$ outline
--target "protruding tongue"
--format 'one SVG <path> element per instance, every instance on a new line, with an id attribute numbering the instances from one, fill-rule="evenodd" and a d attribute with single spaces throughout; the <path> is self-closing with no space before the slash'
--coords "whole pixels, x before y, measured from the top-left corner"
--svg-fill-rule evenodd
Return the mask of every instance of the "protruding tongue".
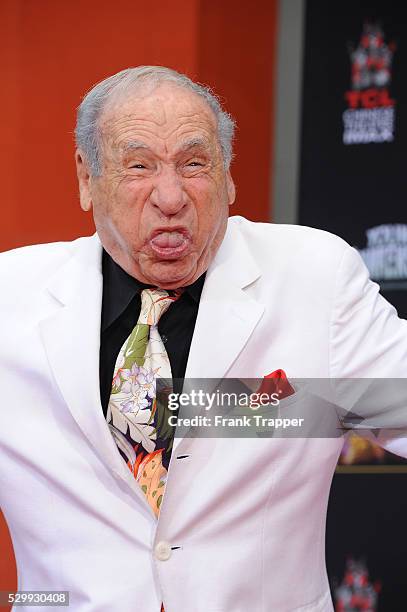
<path id="1" fill-rule="evenodd" d="M 180 246 L 184 242 L 184 237 L 181 233 L 176 231 L 170 232 L 166 231 L 156 235 L 151 241 L 155 245 L 161 248 L 172 248 Z"/>

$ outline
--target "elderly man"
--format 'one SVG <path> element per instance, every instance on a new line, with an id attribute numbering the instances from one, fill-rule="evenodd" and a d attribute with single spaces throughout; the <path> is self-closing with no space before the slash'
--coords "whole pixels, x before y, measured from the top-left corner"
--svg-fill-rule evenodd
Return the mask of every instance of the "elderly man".
<path id="1" fill-rule="evenodd" d="M 13 539 L 21 590 L 68 590 L 74 612 L 158 612 L 163 605 L 167 612 L 281 612 L 297 610 L 325 612 L 333 610 L 324 562 L 325 515 L 330 483 L 343 442 L 340 437 L 174 437 L 166 406 L 156 400 L 156 380 L 185 379 L 257 379 L 282 368 L 290 377 L 331 378 L 405 377 L 407 361 L 407 325 L 380 295 L 356 252 L 338 237 L 309 228 L 253 223 L 241 217 L 227 218 L 236 193 L 229 170 L 234 123 L 208 89 L 165 67 L 141 67 L 122 71 L 95 86 L 84 99 L 78 111 L 76 160 L 82 209 L 93 211 L 97 234 L 74 241 L 23 248 L 0 256 L 2 286 L 0 355 L 3 404 L 0 419 L 1 486 L 0 501 Z M 407 443 L 402 430 L 380 431 L 379 443 L 407 456 Z"/>

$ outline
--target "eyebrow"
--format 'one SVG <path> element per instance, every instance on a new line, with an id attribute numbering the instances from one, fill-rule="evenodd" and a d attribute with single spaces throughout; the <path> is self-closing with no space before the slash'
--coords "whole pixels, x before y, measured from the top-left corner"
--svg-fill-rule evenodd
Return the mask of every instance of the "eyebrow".
<path id="1" fill-rule="evenodd" d="M 141 141 L 129 141 L 125 143 L 123 148 L 124 152 L 131 151 L 129 150 L 145 149 L 149 149 L 148 145 L 147 145 Z"/>
<path id="2" fill-rule="evenodd" d="M 185 140 L 180 146 L 177 150 L 177 153 L 183 152 L 195 147 L 202 147 L 208 150 L 209 148 L 206 139 L 199 137 L 192 137 L 192 138 Z"/>
<path id="3" fill-rule="evenodd" d="M 206 139 L 199 137 L 193 137 L 184 141 L 183 141 L 176 151 L 176 154 L 182 153 L 187 151 L 195 147 L 202 147 L 209 151 L 209 147 Z M 151 150 L 149 146 L 144 142 L 134 140 L 136 141 L 128 141 L 124 144 L 123 149 L 124 153 L 131 151 L 142 149 L 145 150 Z"/>

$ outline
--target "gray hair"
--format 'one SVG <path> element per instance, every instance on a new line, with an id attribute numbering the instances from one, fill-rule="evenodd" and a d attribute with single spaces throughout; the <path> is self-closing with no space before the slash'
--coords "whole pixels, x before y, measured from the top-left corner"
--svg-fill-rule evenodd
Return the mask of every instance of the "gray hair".
<path id="1" fill-rule="evenodd" d="M 99 119 L 102 112 L 111 98 L 116 94 L 125 92 L 132 87 L 146 83 L 147 84 L 157 85 L 162 82 L 172 82 L 197 94 L 206 102 L 213 112 L 217 121 L 218 138 L 222 153 L 225 169 L 229 168 L 233 156 L 232 147 L 235 125 L 233 118 L 223 109 L 218 98 L 209 87 L 200 84 L 193 81 L 185 75 L 171 69 L 160 66 L 141 66 L 134 68 L 129 68 L 109 77 L 95 85 L 85 96 L 78 108 L 75 135 L 77 147 L 82 151 L 87 161 L 92 175 L 99 176 L 102 170 Z"/>

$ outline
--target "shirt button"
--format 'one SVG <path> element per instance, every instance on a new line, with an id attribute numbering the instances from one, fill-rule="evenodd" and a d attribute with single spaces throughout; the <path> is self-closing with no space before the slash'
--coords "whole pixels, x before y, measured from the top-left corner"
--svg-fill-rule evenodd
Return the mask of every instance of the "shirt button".
<path id="1" fill-rule="evenodd" d="M 169 559 L 171 555 L 171 547 L 169 543 L 165 541 L 161 541 L 157 543 L 155 547 L 154 552 L 156 559 L 161 561 L 165 561 Z"/>

